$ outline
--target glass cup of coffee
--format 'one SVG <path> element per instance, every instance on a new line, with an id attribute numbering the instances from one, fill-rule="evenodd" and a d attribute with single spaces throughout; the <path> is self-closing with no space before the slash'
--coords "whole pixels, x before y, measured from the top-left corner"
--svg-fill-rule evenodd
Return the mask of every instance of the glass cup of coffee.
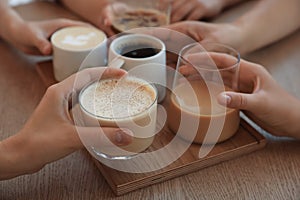
<path id="1" fill-rule="evenodd" d="M 127 75 L 119 79 L 104 79 L 92 83 L 82 89 L 79 95 L 79 102 L 81 113 L 81 117 L 85 126 L 100 127 L 111 127 L 126 128 L 132 131 L 133 135 L 132 143 L 126 146 L 118 147 L 108 140 L 109 145 L 105 146 L 99 145 L 100 135 L 95 134 L 91 139 L 90 136 L 79 134 L 81 140 L 85 145 L 95 156 L 99 156 L 106 159 L 112 159 L 116 160 L 121 159 L 129 159 L 148 148 L 152 144 L 156 131 L 157 99 L 157 92 L 155 87 L 148 82 L 140 78 Z"/>
<path id="2" fill-rule="evenodd" d="M 193 43 L 183 48 L 180 52 L 172 87 L 172 92 L 170 98 L 169 106 L 167 110 L 168 114 L 168 125 L 170 129 L 184 139 L 191 142 L 205 144 L 215 144 L 226 140 L 233 136 L 238 131 L 240 119 L 239 111 L 219 104 L 218 98 L 222 98 L 222 92 L 229 91 L 238 91 L 238 81 L 240 56 L 238 52 L 232 48 L 222 44 L 214 43 Z M 179 131 L 180 123 L 183 118 L 194 124 L 187 124 Z M 190 133 L 188 127 L 198 125 L 197 133 Z"/>
<path id="3" fill-rule="evenodd" d="M 149 0 L 145 1 L 127 0 L 114 0 L 111 2 L 112 18 L 112 27 L 115 31 L 117 33 L 123 32 L 134 28 L 145 27 L 157 27 L 167 25 L 169 24 L 171 12 L 171 4 L 170 0 Z"/>

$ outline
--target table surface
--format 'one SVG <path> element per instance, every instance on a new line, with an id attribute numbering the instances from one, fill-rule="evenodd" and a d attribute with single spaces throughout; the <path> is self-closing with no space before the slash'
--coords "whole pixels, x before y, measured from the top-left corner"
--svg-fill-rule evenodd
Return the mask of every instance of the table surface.
<path id="1" fill-rule="evenodd" d="M 37 173 L 23 176 L 13 179 L 0 182 L 0 200 L 32 199 L 39 200 L 53 199 L 57 200 L 64 199 L 182 199 L 300 199 L 300 142 L 290 139 L 273 137 L 261 131 L 266 136 L 268 143 L 264 149 L 190 174 L 132 192 L 120 197 L 116 197 L 95 165 L 88 154 L 83 150 L 74 153 L 65 158 L 53 163 L 49 164 Z M 35 63 L 46 58 L 25 55 L 6 43 L 0 40 L 0 113 L 0 140 L 7 138 L 20 130 L 42 97 L 46 89 L 43 84 L 35 69 Z M 272 45 L 245 56 L 249 60 L 263 64 L 283 87 L 300 99 L 300 50 L 300 30 L 284 39 Z M 37 18 L 42 19 L 61 17 L 67 17 L 76 18 L 65 10 L 46 2 L 40 2 L 22 6 L 17 9 L 26 19 L 33 20 Z M 224 14 L 218 21 L 229 21 L 252 6 L 247 4 L 236 7 Z"/>

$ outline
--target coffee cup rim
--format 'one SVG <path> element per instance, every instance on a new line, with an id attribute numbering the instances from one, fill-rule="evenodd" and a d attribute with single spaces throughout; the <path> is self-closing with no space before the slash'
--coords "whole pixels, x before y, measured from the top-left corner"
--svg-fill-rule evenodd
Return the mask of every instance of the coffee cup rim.
<path id="1" fill-rule="evenodd" d="M 153 58 L 161 55 L 166 49 L 165 45 L 163 42 L 163 41 L 156 37 L 151 35 L 143 34 L 130 33 L 130 34 L 123 35 L 119 37 L 118 37 L 112 41 L 109 47 L 109 51 L 111 51 L 120 58 L 123 58 L 127 60 L 138 61 L 144 60 L 145 61 L 153 59 Z M 159 52 L 154 55 L 143 58 L 133 58 L 121 55 L 118 51 L 117 53 L 115 46 L 114 48 L 114 45 L 121 40 L 124 40 L 125 37 L 135 38 L 136 40 L 136 37 L 146 38 L 149 42 L 151 40 L 156 42 L 160 45 Z"/>
<path id="2" fill-rule="evenodd" d="M 82 88 L 78 96 L 78 101 L 81 109 L 88 114 L 93 117 L 97 119 L 108 120 L 110 121 L 125 120 L 138 116 L 142 114 L 146 111 L 150 109 L 158 100 L 158 91 L 154 84 L 147 81 L 143 79 L 131 76 L 128 77 L 131 78 L 136 79 L 141 82 L 146 83 L 142 85 L 149 85 L 153 90 L 155 94 L 155 97 L 153 101 L 147 108 L 140 112 L 133 115 L 128 116 L 124 117 L 105 117 L 92 113 L 85 108 L 82 104 L 82 95 L 87 88 L 100 81 L 102 80 L 99 80 L 93 81 L 88 84 Z M 115 78 L 108 78 L 106 79 L 101 79 L 104 80 L 112 80 Z M 128 78 L 127 76 L 126 79 Z"/>
<path id="3" fill-rule="evenodd" d="M 92 27 L 80 26 L 68 26 L 70 27 L 66 27 L 59 29 L 51 35 L 50 40 L 50 41 L 54 48 L 55 47 L 62 50 L 66 51 L 75 52 L 87 52 L 91 51 L 96 48 L 104 44 L 102 43 L 106 43 L 107 39 L 107 35 L 101 30 Z M 56 44 L 56 42 L 54 42 L 54 38 L 63 31 L 67 29 L 73 29 L 76 28 L 82 28 L 92 30 L 94 30 L 99 33 L 103 36 L 103 40 L 93 47 L 89 48 L 79 49 L 74 49 L 64 48 Z"/>
<path id="4" fill-rule="evenodd" d="M 202 43 L 196 42 L 187 45 L 180 50 L 179 55 L 185 62 L 193 66 L 193 63 L 192 63 L 183 56 L 184 52 L 185 51 L 190 48 L 197 45 L 203 45 L 203 49 L 206 50 L 205 45 L 213 45 L 219 47 L 225 48 L 236 54 L 235 56 L 231 55 L 236 59 L 236 62 L 230 66 L 218 69 L 210 69 L 199 67 L 196 68 L 200 69 L 204 71 L 217 72 L 218 72 L 231 70 L 239 67 L 241 60 L 241 56 L 239 52 L 233 48 L 227 45 L 221 43 L 215 42 L 206 42 Z M 204 52 L 204 53 L 209 54 L 210 51 L 206 51 L 208 52 Z"/>

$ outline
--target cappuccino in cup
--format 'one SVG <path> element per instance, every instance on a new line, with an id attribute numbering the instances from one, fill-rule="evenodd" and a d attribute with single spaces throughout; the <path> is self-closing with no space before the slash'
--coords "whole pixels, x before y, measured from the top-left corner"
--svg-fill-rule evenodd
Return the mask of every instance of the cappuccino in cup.
<path id="1" fill-rule="evenodd" d="M 71 27 L 67 27 L 59 30 L 53 34 L 51 38 L 51 42 L 53 46 L 53 59 L 54 75 L 57 81 L 61 81 L 82 68 L 86 67 L 90 67 L 101 66 L 106 65 L 106 59 L 107 55 L 106 50 L 106 35 L 102 31 L 95 28 L 90 27 L 76 26 Z M 83 64 L 85 66 L 80 66 Z"/>
<path id="2" fill-rule="evenodd" d="M 152 143 L 154 138 L 156 125 L 157 105 L 157 92 L 154 86 L 143 80 L 135 77 L 127 77 L 123 79 L 111 79 L 101 80 L 93 83 L 82 90 L 79 97 L 80 106 L 83 113 L 85 125 L 90 126 L 111 127 L 128 128 L 133 132 L 134 136 L 131 144 L 122 147 L 118 147 L 113 145 L 103 147 L 99 146 L 94 148 L 97 154 L 107 158 L 115 158 L 133 155 L 146 150 Z"/>

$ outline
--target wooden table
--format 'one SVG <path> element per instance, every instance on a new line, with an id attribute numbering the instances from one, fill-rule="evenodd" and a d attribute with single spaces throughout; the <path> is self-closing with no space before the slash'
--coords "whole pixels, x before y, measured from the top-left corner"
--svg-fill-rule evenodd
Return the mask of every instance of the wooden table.
<path id="1" fill-rule="evenodd" d="M 20 177 L 10 180 L 0 182 L 0 200 L 40 200 L 53 199 L 57 200 L 78 199 L 84 200 L 89 199 L 300 199 L 300 142 L 289 139 L 273 137 L 261 131 L 268 139 L 268 145 L 263 149 L 254 153 L 244 156 L 174 179 L 126 194 L 120 197 L 114 195 L 103 177 L 92 161 L 89 155 L 84 151 L 79 151 L 59 161 L 49 164 L 37 173 Z M 26 56 L 4 42 L 0 40 L 0 110 L 1 114 L 0 125 L 0 139 L 3 139 L 19 131 L 38 103 L 46 89 L 34 68 L 35 63 L 45 58 Z M 250 60 L 263 64 L 283 87 L 300 99 L 300 50 L 300 30 L 285 39 L 263 49 L 246 56 Z M 46 3 L 37 3 L 28 6 L 24 6 L 18 9 L 26 19 L 34 19 L 31 14 L 35 12 L 47 18 L 61 16 L 70 17 L 69 13 Z M 236 8 L 235 13 L 240 14 L 248 5 Z M 230 19 L 231 15 L 224 13 L 226 17 L 219 20 Z M 43 9 L 48 11 L 41 13 Z"/>

